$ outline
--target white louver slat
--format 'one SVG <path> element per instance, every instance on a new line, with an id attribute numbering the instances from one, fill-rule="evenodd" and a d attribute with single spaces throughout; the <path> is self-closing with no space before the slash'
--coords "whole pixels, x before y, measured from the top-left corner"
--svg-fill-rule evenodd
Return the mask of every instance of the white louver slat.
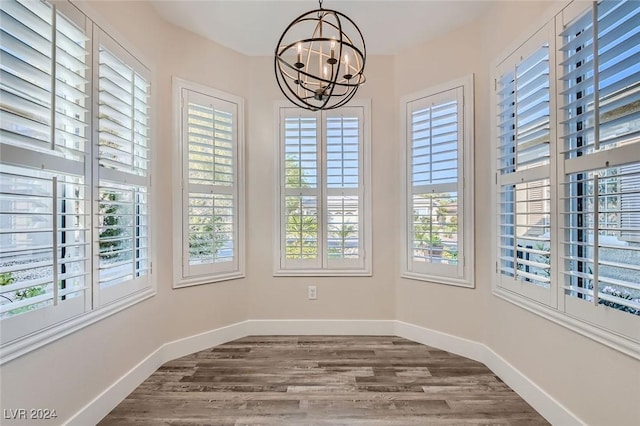
<path id="1" fill-rule="evenodd" d="M 85 312 L 89 307 L 86 302 L 90 289 L 90 246 L 91 242 L 89 204 L 91 193 L 87 185 L 85 157 L 90 148 L 87 143 L 89 130 L 88 104 L 89 84 L 89 39 L 85 33 L 84 17 L 67 17 L 48 3 L 7 0 L 0 3 L 0 162 L 0 280 L 0 313 L 3 341 L 10 341 Z"/>
<path id="2" fill-rule="evenodd" d="M 187 259 L 183 267 L 183 276 L 190 277 L 229 273 L 238 270 L 239 255 L 238 222 L 238 181 L 237 162 L 238 140 L 238 105 L 218 98 L 189 90 L 183 89 L 182 95 L 183 111 L 183 165 L 184 229 L 183 252 Z"/>
<path id="3" fill-rule="evenodd" d="M 640 28 L 637 24 L 640 13 L 640 4 L 632 1 L 604 1 L 597 4 L 581 17 L 569 23 L 564 33 L 561 78 L 564 85 L 560 102 L 563 119 L 564 133 L 561 138 L 564 167 L 560 205 L 562 209 L 561 243 L 563 248 L 561 259 L 561 277 L 567 311 L 586 321 L 594 321 L 616 329 L 615 315 L 607 314 L 606 307 L 640 316 L 639 250 L 636 243 L 640 240 L 640 155 L 640 64 L 636 58 L 640 53 Z"/>
<path id="4" fill-rule="evenodd" d="M 457 87 L 407 103 L 408 185 L 408 226 L 407 247 L 409 272 L 457 280 L 462 277 L 464 269 L 462 231 L 463 213 L 462 209 L 464 140 L 463 129 L 464 91 L 463 87 Z"/>
<path id="5" fill-rule="evenodd" d="M 363 169 L 364 107 L 344 107 L 334 111 L 311 112 L 288 108 L 280 108 L 280 176 L 281 182 L 280 197 L 280 241 L 279 272 L 311 274 L 332 272 L 339 274 L 359 271 L 365 264 L 364 212 L 365 192 Z"/>
<path id="6" fill-rule="evenodd" d="M 552 135 L 551 130 L 551 97 L 549 28 L 545 27 L 532 37 L 522 52 L 514 56 L 501 66 L 497 80 L 498 149 L 496 182 L 498 190 L 497 259 L 498 285 L 548 305 L 554 305 L 554 292 L 551 287 L 551 279 L 553 271 L 551 230 L 552 226 L 551 201 L 555 193 L 550 183 L 550 167 Z"/>

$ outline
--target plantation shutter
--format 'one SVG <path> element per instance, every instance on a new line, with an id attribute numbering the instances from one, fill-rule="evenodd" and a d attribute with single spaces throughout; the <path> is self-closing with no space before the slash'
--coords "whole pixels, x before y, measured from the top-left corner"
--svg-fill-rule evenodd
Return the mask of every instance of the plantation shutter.
<path id="1" fill-rule="evenodd" d="M 52 47 L 53 9 L 48 5 L 38 3 L 26 6 L 16 1 L 2 2 L 2 49 L 0 59 L 2 63 L 2 116 L 2 139 L 3 143 L 21 146 L 27 149 L 49 151 L 51 147 L 52 109 L 52 83 L 54 70 L 52 56 Z"/>
<path id="2" fill-rule="evenodd" d="M 233 103 L 185 89 L 183 89 L 183 139 L 184 143 L 183 162 L 184 177 L 183 200 L 185 210 L 183 223 L 184 247 L 184 276 L 189 277 L 238 271 L 238 179 L 237 175 L 238 123 L 238 105 Z"/>
<path id="3" fill-rule="evenodd" d="M 363 224 L 362 218 L 364 194 L 361 160 L 362 162 L 361 142 L 363 135 L 363 112 L 361 108 L 342 107 L 338 110 L 326 112 L 323 117 L 323 129 L 325 129 L 326 187 L 325 199 L 326 207 L 326 248 L 325 261 L 328 268 L 360 268 L 364 267 Z"/>
<path id="4" fill-rule="evenodd" d="M 100 306 L 131 294 L 148 286 L 149 264 L 149 225 L 148 220 L 150 175 L 148 170 L 149 136 L 148 109 L 149 95 L 149 71 L 107 35 L 99 30 L 97 59 L 98 69 L 97 89 L 98 125 L 98 180 L 95 230 L 98 234 L 95 258 L 97 275 L 95 280 Z"/>
<path id="5" fill-rule="evenodd" d="M 499 67 L 499 75 L 496 82 L 498 123 L 498 160 L 496 181 L 498 185 L 498 257 L 499 285 L 546 304 L 555 305 L 555 293 L 551 288 L 551 201 L 550 158 L 551 126 L 549 44 L 549 26 L 541 30 L 518 52 Z"/>
<path id="6" fill-rule="evenodd" d="M 85 31 L 85 17 L 72 8 L 64 6 L 57 8 L 45 3 L 8 0 L 0 3 L 0 91 L 0 119 L 1 139 L 0 150 L 0 313 L 3 341 L 10 341 L 79 314 L 90 308 L 88 291 L 89 216 L 85 154 L 88 150 L 88 113 L 87 98 L 90 91 L 88 80 L 88 38 Z"/>
<path id="7" fill-rule="evenodd" d="M 410 211 L 407 220 L 409 225 L 408 272 L 455 278 L 463 278 L 463 246 L 461 230 L 462 214 L 461 200 L 463 180 L 463 122 L 462 118 L 463 104 L 463 88 L 460 87 L 408 103 L 407 122 L 410 147 L 407 160 L 409 164 Z"/>
<path id="8" fill-rule="evenodd" d="M 640 3 L 632 1 L 610 2 L 599 2 L 585 14 L 567 22 L 562 34 L 561 109 L 564 117 L 561 141 L 564 158 L 562 166 L 563 196 L 561 200 L 563 222 L 562 233 L 562 274 L 565 292 L 564 302 L 566 311 L 586 321 L 593 321 L 635 338 L 640 338 L 640 329 L 625 321 L 619 321 L 616 316 L 623 312 L 640 315 L 640 247 L 636 244 L 640 238 L 639 209 L 640 189 L 637 184 L 640 177 L 640 65 L 637 58 L 640 53 Z"/>
<path id="9" fill-rule="evenodd" d="M 324 247 L 321 235 L 323 235 L 320 211 L 321 207 L 321 192 L 320 141 L 321 133 L 319 126 L 318 114 L 289 108 L 281 109 L 282 160 L 282 215 L 281 267 L 319 269 L 322 265 L 322 251 Z"/>
<path id="10" fill-rule="evenodd" d="M 366 265 L 365 240 L 365 197 L 366 189 L 364 172 L 365 108 L 361 106 L 352 106 L 333 111 L 312 112 L 294 108 L 279 108 L 280 120 L 280 164 L 281 222 L 279 274 L 289 270 L 294 274 L 310 275 L 335 273 L 340 275 L 361 274 Z"/>

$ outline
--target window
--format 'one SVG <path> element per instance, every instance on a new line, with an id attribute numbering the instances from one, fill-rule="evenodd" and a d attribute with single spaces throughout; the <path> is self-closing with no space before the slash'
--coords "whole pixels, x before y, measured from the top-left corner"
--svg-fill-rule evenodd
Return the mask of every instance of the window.
<path id="1" fill-rule="evenodd" d="M 148 71 L 133 59 L 126 61 L 129 55 L 102 31 L 97 31 L 98 59 L 98 92 L 97 96 L 98 110 L 98 145 L 97 220 L 95 229 L 98 234 L 97 245 L 94 249 L 98 270 L 94 278 L 100 305 L 111 302 L 147 286 L 149 270 L 149 226 L 148 215 L 150 176 L 149 172 L 148 117 L 149 80 Z"/>
<path id="2" fill-rule="evenodd" d="M 635 357 L 640 356 L 640 184 L 640 62 L 640 29 L 636 24 L 640 16 L 640 4 L 632 1 L 585 3 L 573 2 L 556 17 L 556 25 L 547 25 L 496 67 L 497 134 L 496 189 L 497 223 L 496 250 L 497 294 L 546 317 Z"/>
<path id="3" fill-rule="evenodd" d="M 176 78 L 174 82 L 175 115 L 179 121 L 176 125 L 179 154 L 175 156 L 179 162 L 176 167 L 180 174 L 176 179 L 177 185 L 176 192 L 182 195 L 182 202 L 177 204 L 175 214 L 176 222 L 174 229 L 175 240 L 181 242 L 180 253 L 175 256 L 175 288 L 235 278 L 243 277 L 243 203 L 242 178 L 243 102 L 240 98 Z"/>
<path id="4" fill-rule="evenodd" d="M 561 74 L 562 87 L 560 99 L 563 126 L 558 148 L 562 163 L 559 178 L 562 185 L 560 211 L 562 221 L 561 244 L 561 269 L 565 310 L 569 314 L 640 340 L 640 235 L 638 202 L 640 198 L 640 188 L 637 184 L 640 176 L 640 64 L 637 59 L 640 54 L 640 29 L 637 24 L 640 14 L 640 5 L 636 2 L 602 2 L 569 22 L 560 35 L 562 39 Z M 636 316 L 632 322 L 625 319 L 632 315 Z"/>
<path id="5" fill-rule="evenodd" d="M 311 112 L 285 106 L 277 108 L 277 117 L 280 124 L 279 137 L 278 189 L 280 201 L 277 214 L 279 231 L 277 244 L 276 275 L 370 275 L 370 236 L 369 133 L 369 104 L 351 102 L 353 106 L 322 112 Z"/>
<path id="6" fill-rule="evenodd" d="M 3 359 L 37 346 L 39 335 L 46 339 L 69 332 L 93 311 L 112 312 L 151 294 L 148 215 L 149 175 L 148 70 L 68 3 L 24 2 L 8 0 L 1 3 L 0 82 L 0 130 L 2 134 L 0 158 L 0 321 Z"/>
<path id="7" fill-rule="evenodd" d="M 473 84 L 471 77 L 404 98 L 402 102 L 405 149 L 406 192 L 404 223 L 403 266 L 402 277 L 469 287 L 474 287 L 473 276 L 473 151 Z"/>
<path id="8" fill-rule="evenodd" d="M 551 90 L 549 52 L 550 26 L 545 26 L 514 55 L 500 65 L 498 69 L 499 76 L 496 82 L 498 98 L 498 170 L 496 176 L 499 192 L 498 224 L 499 228 L 499 285 L 545 304 L 554 305 L 556 292 L 551 283 L 551 201 L 556 192 L 551 186 L 551 161 L 550 142 L 555 133 L 550 125 L 551 115 Z"/>

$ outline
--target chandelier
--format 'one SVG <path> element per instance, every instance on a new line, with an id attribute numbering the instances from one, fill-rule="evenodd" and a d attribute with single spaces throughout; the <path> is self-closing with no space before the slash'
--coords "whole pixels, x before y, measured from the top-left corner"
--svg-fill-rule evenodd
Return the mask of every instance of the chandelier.
<path id="1" fill-rule="evenodd" d="M 359 86 L 365 82 L 364 70 L 366 57 L 366 48 L 362 34 L 356 24 L 347 16 L 334 10 L 323 9 L 321 0 L 318 9 L 310 11 L 296 18 L 285 30 L 276 46 L 274 64 L 277 83 L 285 96 L 298 107 L 315 111 L 338 108 L 346 104 L 355 94 Z"/>

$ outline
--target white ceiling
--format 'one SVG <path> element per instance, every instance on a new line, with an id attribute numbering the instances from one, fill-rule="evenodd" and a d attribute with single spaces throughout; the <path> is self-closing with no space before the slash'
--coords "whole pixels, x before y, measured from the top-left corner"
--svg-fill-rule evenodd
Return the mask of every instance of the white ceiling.
<path id="1" fill-rule="evenodd" d="M 254 56 L 265 56 L 272 55 L 279 37 L 290 22 L 301 14 L 318 7 L 318 2 L 313 0 L 150 0 L 152 5 L 163 18 L 172 23 L 247 55 Z M 347 15 L 360 27 L 366 42 L 368 54 L 396 54 L 472 21 L 480 16 L 490 5 L 490 1 L 474 0 L 463 1 L 441 0 L 394 0 L 324 0 L 323 8 L 337 10 Z"/>

